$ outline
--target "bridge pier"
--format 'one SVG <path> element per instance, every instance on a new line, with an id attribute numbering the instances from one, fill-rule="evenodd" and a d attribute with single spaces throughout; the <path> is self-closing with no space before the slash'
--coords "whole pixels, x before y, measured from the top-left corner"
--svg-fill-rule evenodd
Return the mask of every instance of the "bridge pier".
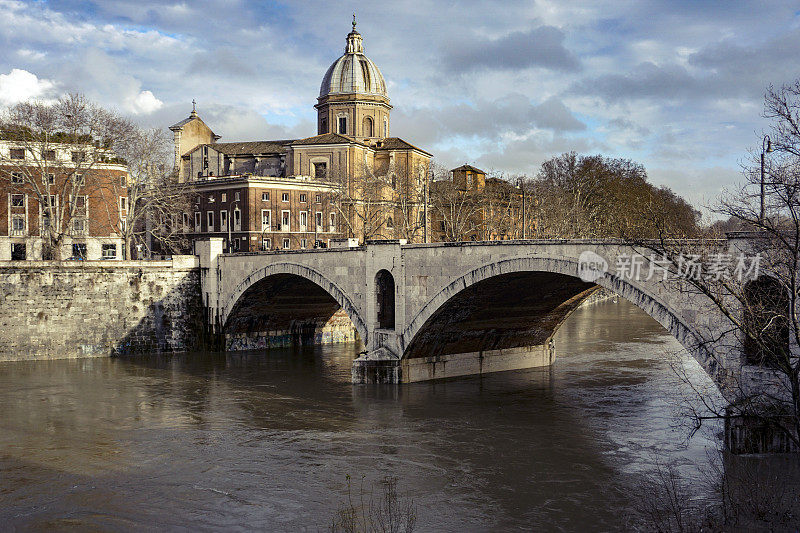
<path id="1" fill-rule="evenodd" d="M 555 347 L 552 340 L 546 344 L 540 345 L 432 356 L 400 359 L 388 350 L 367 352 L 353 362 L 352 378 L 354 384 L 377 383 L 408 383 L 485 374 L 498 372 L 551 366 L 555 360 Z"/>

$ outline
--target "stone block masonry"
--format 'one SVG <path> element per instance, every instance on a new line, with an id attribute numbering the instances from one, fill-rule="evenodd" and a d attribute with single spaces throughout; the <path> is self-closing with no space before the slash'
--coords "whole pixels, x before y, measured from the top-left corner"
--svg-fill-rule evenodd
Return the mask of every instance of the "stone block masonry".
<path id="1" fill-rule="evenodd" d="M 137 353 L 182 351 L 201 347 L 204 340 L 204 309 L 200 291 L 200 272 L 197 258 L 193 256 L 176 256 L 170 261 L 28 261 L 0 262 L 0 361 L 92 357 Z"/>

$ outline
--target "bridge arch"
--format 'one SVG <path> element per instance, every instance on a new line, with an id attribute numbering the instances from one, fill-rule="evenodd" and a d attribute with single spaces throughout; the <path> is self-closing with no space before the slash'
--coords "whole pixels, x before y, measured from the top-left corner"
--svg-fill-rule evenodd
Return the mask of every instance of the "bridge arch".
<path id="1" fill-rule="evenodd" d="M 464 291 L 482 282 L 510 274 L 525 273 L 545 273 L 563 275 L 578 280 L 578 262 L 576 258 L 561 256 L 531 256 L 505 259 L 485 264 L 454 280 L 427 301 L 409 322 L 402 335 L 403 358 L 407 357 L 415 341 L 440 309 Z M 688 323 L 666 302 L 652 293 L 645 287 L 608 273 L 593 283 L 613 292 L 634 304 L 662 325 L 698 362 L 722 390 L 725 378 L 725 370 L 708 350 L 706 341 L 701 333 Z M 571 312 L 570 309 L 552 331 L 554 333 Z"/>
<path id="2" fill-rule="evenodd" d="M 238 284 L 222 307 L 220 315 L 220 324 L 224 326 L 228 323 L 234 312 L 248 291 L 263 281 L 278 276 L 296 276 L 312 283 L 317 286 L 334 300 L 347 315 L 364 343 L 368 340 L 368 330 L 357 308 L 353 303 L 351 298 L 339 286 L 315 269 L 294 262 L 278 262 L 259 269 L 250 274 Z"/>

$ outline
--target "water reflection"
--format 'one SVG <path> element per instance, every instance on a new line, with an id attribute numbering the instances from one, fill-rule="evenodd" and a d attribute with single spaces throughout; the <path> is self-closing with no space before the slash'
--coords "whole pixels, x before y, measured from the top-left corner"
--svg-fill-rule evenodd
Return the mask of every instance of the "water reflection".
<path id="1" fill-rule="evenodd" d="M 554 367 L 398 387 L 350 385 L 350 364 L 359 347 L 345 345 L 258 353 L 210 354 L 41 362 L 0 363 L 0 523 L 36 529 L 91 528 L 130 530 L 145 527 L 261 528 L 271 530 L 324 530 L 343 493 L 345 475 L 373 480 L 392 473 L 418 502 L 422 529 L 450 530 L 504 528 L 559 530 L 625 528 L 636 473 L 647 466 L 654 450 L 692 462 L 717 444 L 707 433 L 685 443 L 685 433 L 672 425 L 685 385 L 672 376 L 664 355 L 680 348 L 659 325 L 627 303 L 605 303 L 577 311 L 557 336 L 558 359 Z M 708 381 L 698 366 L 686 361 L 700 384 Z"/>

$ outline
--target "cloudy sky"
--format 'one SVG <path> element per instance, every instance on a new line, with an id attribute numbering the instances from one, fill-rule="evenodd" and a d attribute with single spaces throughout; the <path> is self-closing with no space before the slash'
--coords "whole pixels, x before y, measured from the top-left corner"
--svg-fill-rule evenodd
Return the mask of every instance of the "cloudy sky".
<path id="1" fill-rule="evenodd" d="M 631 158 L 645 164 L 653 183 L 668 185 L 698 205 L 710 204 L 721 189 L 738 182 L 739 164 L 766 124 L 760 117 L 765 86 L 790 82 L 800 75 L 800 5 L 796 2 L 700 1 L 472 1 L 318 2 L 172 1 L 168 0 L 34 1 L 0 0 L 0 105 L 32 97 L 49 98 L 75 90 L 133 116 L 145 125 L 166 126 L 186 117 L 195 98 L 202 118 L 226 141 L 302 137 L 316 134 L 313 107 L 326 68 L 342 53 L 354 9 L 367 54 L 383 72 L 393 106 L 392 133 L 434 153 L 441 165 L 469 162 L 488 170 L 534 174 L 544 159 L 567 150 Z"/>

